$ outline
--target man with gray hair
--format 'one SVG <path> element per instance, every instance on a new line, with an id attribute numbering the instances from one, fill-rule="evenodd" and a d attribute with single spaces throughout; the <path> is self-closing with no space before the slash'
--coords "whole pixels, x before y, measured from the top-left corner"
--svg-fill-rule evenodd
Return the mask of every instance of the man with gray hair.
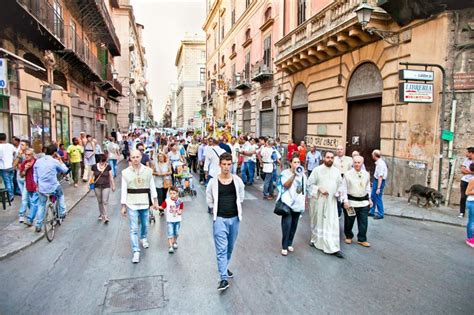
<path id="1" fill-rule="evenodd" d="M 334 158 L 334 165 L 340 172 L 342 177 L 344 177 L 344 174 L 352 168 L 352 158 L 348 156 L 345 156 L 345 149 L 342 145 L 338 145 L 336 149 L 336 155 Z M 337 200 L 338 213 L 339 217 L 341 216 L 343 208 L 342 202 L 338 201 Z"/>
<path id="2" fill-rule="evenodd" d="M 369 212 L 369 216 L 373 216 L 375 220 L 376 219 L 384 219 L 384 208 L 382 198 L 388 171 L 385 161 L 381 158 L 381 154 L 380 150 L 374 150 L 372 153 L 372 158 L 374 159 L 376 168 L 375 168 L 373 185 L 372 186 L 371 198 L 373 201 L 373 205 Z M 377 215 L 375 215 L 375 210 L 377 207 Z"/>
<path id="3" fill-rule="evenodd" d="M 354 235 L 352 231 L 355 219 L 357 218 L 358 232 L 357 238 L 359 246 L 370 247 L 370 245 L 367 241 L 366 232 L 367 234 L 369 206 L 372 206 L 372 201 L 370 195 L 371 191 L 370 184 L 370 176 L 368 172 L 362 169 L 364 161 L 363 157 L 359 156 L 354 156 L 353 161 L 353 168 L 346 172 L 342 184 L 342 198 L 344 205 L 344 224 L 345 244 L 351 244 Z"/>

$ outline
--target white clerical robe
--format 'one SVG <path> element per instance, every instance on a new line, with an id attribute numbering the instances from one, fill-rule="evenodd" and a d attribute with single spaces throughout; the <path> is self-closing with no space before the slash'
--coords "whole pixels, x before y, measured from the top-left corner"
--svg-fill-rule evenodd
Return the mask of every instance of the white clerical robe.
<path id="1" fill-rule="evenodd" d="M 340 251 L 339 222 L 337 204 L 337 199 L 342 182 L 341 173 L 335 166 L 328 167 L 323 164 L 313 169 L 312 173 L 308 180 L 308 189 L 310 197 L 311 241 L 315 247 L 329 254 Z M 317 191 L 321 187 L 328 191 L 328 195 L 322 195 Z"/>

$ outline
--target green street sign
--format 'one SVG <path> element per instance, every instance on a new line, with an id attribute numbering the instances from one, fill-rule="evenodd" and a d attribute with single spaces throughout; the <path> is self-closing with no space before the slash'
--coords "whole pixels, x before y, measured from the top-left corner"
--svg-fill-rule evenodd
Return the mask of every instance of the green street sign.
<path id="1" fill-rule="evenodd" d="M 454 137 L 454 132 L 452 132 L 448 130 L 443 130 L 442 133 L 441 138 L 444 140 L 449 141 L 453 141 Z"/>

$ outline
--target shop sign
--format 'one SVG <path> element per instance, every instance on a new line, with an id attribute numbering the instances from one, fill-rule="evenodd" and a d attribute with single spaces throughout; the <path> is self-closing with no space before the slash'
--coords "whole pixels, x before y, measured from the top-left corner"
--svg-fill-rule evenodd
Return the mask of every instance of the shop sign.
<path id="1" fill-rule="evenodd" d="M 3 59 L 0 59 L 0 88 L 2 88 L 3 89 L 8 87 L 8 74 L 7 63 L 7 59 Z"/>
<path id="2" fill-rule="evenodd" d="M 434 73 L 433 71 L 429 71 L 411 70 L 405 69 L 403 70 L 399 70 L 399 79 L 402 80 L 424 81 L 433 81 L 434 79 Z"/>
<path id="3" fill-rule="evenodd" d="M 400 101 L 410 103 L 433 103 L 433 84 L 409 83 L 400 83 L 399 86 Z"/>

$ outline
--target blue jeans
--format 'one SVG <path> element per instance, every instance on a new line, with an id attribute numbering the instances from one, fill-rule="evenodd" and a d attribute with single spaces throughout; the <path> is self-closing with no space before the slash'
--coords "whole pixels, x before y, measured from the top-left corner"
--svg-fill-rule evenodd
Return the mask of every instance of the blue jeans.
<path id="1" fill-rule="evenodd" d="M 248 161 L 243 163 L 242 172 L 242 179 L 245 185 L 246 184 L 253 184 L 254 180 L 255 162 L 253 161 Z M 247 169 L 249 174 L 247 179 Z"/>
<path id="2" fill-rule="evenodd" d="M 21 190 L 22 200 L 21 206 L 19 211 L 19 215 L 20 217 L 24 217 L 26 211 L 28 206 L 28 200 L 26 187 L 26 183 L 25 179 L 18 176 L 17 178 L 17 182 L 20 189 Z"/>
<path id="3" fill-rule="evenodd" d="M 467 201 L 466 204 L 466 206 L 468 214 L 467 233 L 467 237 L 468 239 L 474 237 L 474 201 Z"/>
<path id="4" fill-rule="evenodd" d="M 229 265 L 234 245 L 238 235 L 240 222 L 237 216 L 232 218 L 227 218 L 217 217 L 213 224 L 213 233 L 216 251 L 218 271 L 220 275 L 220 280 L 227 280 L 228 276 L 228 265 Z"/>
<path id="5" fill-rule="evenodd" d="M 182 222 L 167 222 L 167 226 L 168 238 L 177 238 L 179 235 L 180 223 Z"/>
<path id="6" fill-rule="evenodd" d="M 382 180 L 382 183 L 380 187 L 380 194 L 377 195 L 376 192 L 378 185 L 378 179 L 374 179 L 372 187 L 371 198 L 373 202 L 373 206 L 370 210 L 370 214 L 373 215 L 375 214 L 375 210 L 377 207 L 377 212 L 380 217 L 384 217 L 384 209 L 382 197 L 383 197 L 383 193 L 385 185 L 385 180 Z"/>
<path id="7" fill-rule="evenodd" d="M 149 218 L 149 209 L 131 210 L 133 209 L 128 208 L 129 225 L 132 251 L 135 252 L 139 252 L 140 250 L 138 237 L 139 221 L 139 217 L 141 226 L 140 231 L 140 239 L 144 239 L 147 237 Z"/>
<path id="8" fill-rule="evenodd" d="M 272 196 L 274 191 L 273 180 L 273 178 L 272 173 L 264 173 L 265 175 L 263 190 L 263 193 L 265 197 Z"/>
<path id="9" fill-rule="evenodd" d="M 233 164 L 232 162 L 232 166 L 231 173 L 233 174 L 237 174 L 238 162 L 234 162 Z"/>
<path id="10" fill-rule="evenodd" d="M 38 216 L 36 224 L 37 227 L 41 227 L 45 216 L 45 209 L 46 203 L 48 199 L 48 195 L 42 194 L 44 193 L 39 193 L 38 213 L 37 216 Z M 50 194 L 51 195 L 56 195 L 58 199 L 57 200 L 59 207 L 59 214 L 62 218 L 64 216 L 66 211 L 64 195 L 62 188 L 59 184 L 55 191 Z"/>
<path id="11" fill-rule="evenodd" d="M 0 170 L 0 173 L 2 177 L 6 190 L 7 188 L 8 196 L 10 200 L 14 198 L 14 186 L 13 184 L 14 172 L 13 168 L 9 168 L 11 169 L 4 169 Z"/>
<path id="12" fill-rule="evenodd" d="M 109 164 L 111 167 L 113 176 L 116 177 L 117 173 L 116 168 L 117 170 L 117 160 L 115 159 L 109 159 Z"/>
<path id="13" fill-rule="evenodd" d="M 39 194 L 36 192 L 28 192 L 27 190 L 26 194 L 27 198 L 27 203 L 29 210 L 27 218 L 28 222 L 32 223 L 34 220 L 36 216 L 38 210 L 38 206 Z"/>

